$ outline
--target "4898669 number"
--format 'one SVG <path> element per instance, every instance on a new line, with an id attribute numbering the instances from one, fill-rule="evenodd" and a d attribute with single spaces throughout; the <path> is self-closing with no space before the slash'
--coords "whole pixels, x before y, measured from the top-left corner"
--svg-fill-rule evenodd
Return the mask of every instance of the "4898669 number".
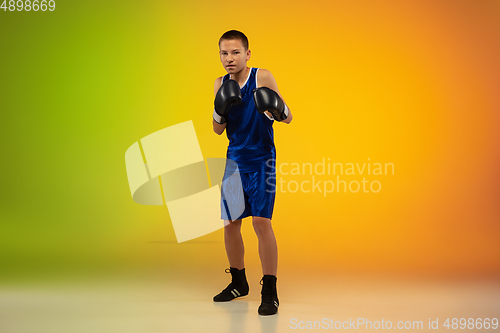
<path id="1" fill-rule="evenodd" d="M 54 0 L 8 0 L 10 1 L 4 0 L 0 8 L 6 11 L 53 11 L 55 10 L 56 5 Z"/>

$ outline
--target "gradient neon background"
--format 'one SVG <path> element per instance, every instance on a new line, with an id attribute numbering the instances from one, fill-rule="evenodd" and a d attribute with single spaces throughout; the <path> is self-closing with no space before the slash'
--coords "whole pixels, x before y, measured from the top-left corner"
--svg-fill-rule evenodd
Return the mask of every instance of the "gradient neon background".
<path id="1" fill-rule="evenodd" d="M 157 130 L 192 119 L 204 157 L 224 157 L 228 139 L 212 132 L 213 79 L 225 73 L 219 61 L 217 42 L 223 32 L 235 28 L 247 34 L 253 54 L 248 66 L 270 69 L 295 118 L 291 124 L 274 124 L 278 163 L 318 163 L 323 157 L 339 163 L 394 163 L 395 175 L 368 177 L 382 183 L 381 193 L 278 193 L 273 222 L 279 245 L 279 271 L 293 274 L 304 270 L 333 275 L 341 272 L 453 276 L 500 276 L 500 112 L 500 5 L 499 1 L 313 1 L 306 4 L 298 1 L 229 3 L 216 1 L 150 2 L 97 1 L 73 2 L 58 1 L 55 12 L 0 12 L 0 108 L 2 116 L 2 172 L 0 258 L 4 283 L 130 272 L 172 272 L 209 267 L 219 270 L 227 267 L 222 230 L 184 244 L 177 244 L 166 207 L 136 205 L 131 199 L 123 156 L 129 145 Z M 249 219 L 244 221 L 247 266 L 260 269 L 256 238 Z M 287 175 L 282 179 L 300 182 L 311 177 Z"/>

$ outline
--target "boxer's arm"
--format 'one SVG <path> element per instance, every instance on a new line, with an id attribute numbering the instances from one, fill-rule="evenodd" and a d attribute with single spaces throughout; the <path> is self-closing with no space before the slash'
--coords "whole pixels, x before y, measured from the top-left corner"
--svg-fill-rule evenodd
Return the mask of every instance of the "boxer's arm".
<path id="1" fill-rule="evenodd" d="M 221 124 L 217 123 L 214 119 L 213 121 L 213 129 L 216 134 L 221 135 L 224 131 L 226 127 L 227 123 Z M 216 96 L 219 89 L 221 87 L 222 77 L 220 77 L 216 79 L 214 85 L 214 96 Z"/>
<path id="2" fill-rule="evenodd" d="M 280 122 L 289 124 L 292 121 L 293 117 L 290 109 L 281 95 L 278 89 L 276 81 L 270 71 L 265 69 L 259 69 L 258 73 L 257 74 L 257 79 L 258 87 L 256 88 L 263 87 L 267 87 L 273 90 L 278 93 L 278 94 L 283 101 L 284 104 L 288 107 L 288 111 L 289 113 L 286 119 Z M 266 112 L 271 118 L 272 116 L 267 110 Z"/>

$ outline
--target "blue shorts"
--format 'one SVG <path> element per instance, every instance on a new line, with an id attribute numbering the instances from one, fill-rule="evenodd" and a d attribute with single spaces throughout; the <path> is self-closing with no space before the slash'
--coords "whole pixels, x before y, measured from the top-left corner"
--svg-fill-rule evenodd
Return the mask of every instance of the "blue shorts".
<path id="1" fill-rule="evenodd" d="M 249 216 L 254 216 L 272 219 L 273 210 L 275 201 L 276 185 L 276 174 L 275 169 L 263 165 L 262 169 L 256 172 L 244 173 L 226 171 L 223 177 L 221 195 L 221 219 L 228 220 L 235 220 L 242 219 Z"/>

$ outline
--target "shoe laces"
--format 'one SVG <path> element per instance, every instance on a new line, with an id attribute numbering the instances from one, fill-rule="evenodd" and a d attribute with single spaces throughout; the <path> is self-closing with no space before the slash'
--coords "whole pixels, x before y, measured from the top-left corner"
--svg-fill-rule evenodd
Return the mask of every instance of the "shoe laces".
<path id="1" fill-rule="evenodd" d="M 234 277 L 232 274 L 231 282 L 229 286 L 225 289 L 230 289 L 235 287 L 236 286 L 241 286 L 245 281 L 240 274 L 236 274 Z M 226 268 L 225 271 L 225 272 L 229 274 L 231 273 L 230 268 Z"/>
<path id="2" fill-rule="evenodd" d="M 263 280 L 263 278 L 261 278 L 260 283 L 263 287 L 261 293 L 262 297 L 262 301 L 268 303 L 272 303 L 276 292 L 271 284 L 268 284 L 264 285 Z"/>

